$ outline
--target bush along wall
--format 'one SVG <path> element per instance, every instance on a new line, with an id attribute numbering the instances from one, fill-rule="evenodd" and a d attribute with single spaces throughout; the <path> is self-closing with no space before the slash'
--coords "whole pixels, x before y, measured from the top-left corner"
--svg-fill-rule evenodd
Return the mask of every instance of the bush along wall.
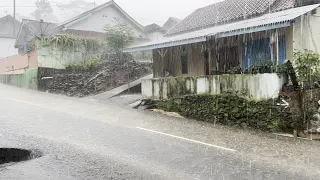
<path id="1" fill-rule="evenodd" d="M 258 130 L 275 132 L 279 131 L 292 133 L 295 130 L 303 129 L 305 123 L 299 118 L 293 118 L 291 109 L 287 107 L 277 105 L 277 100 L 270 99 L 270 100 L 255 101 L 246 99 L 233 94 L 209 95 L 205 94 L 203 95 L 194 95 L 186 96 L 180 99 L 171 99 L 167 101 L 159 101 L 154 103 L 156 107 L 167 111 L 178 112 L 185 117 L 214 123 L 215 122 L 220 124 L 254 129 Z"/>

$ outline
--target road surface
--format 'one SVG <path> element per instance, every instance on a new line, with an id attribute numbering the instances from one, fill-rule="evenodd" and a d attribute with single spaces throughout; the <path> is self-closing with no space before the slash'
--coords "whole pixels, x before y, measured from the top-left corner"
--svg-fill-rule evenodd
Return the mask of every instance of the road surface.
<path id="1" fill-rule="evenodd" d="M 319 142 L 278 138 L 267 134 L 224 127 L 192 120 L 175 118 L 147 111 L 132 109 L 112 101 L 103 102 L 88 98 L 80 99 L 16 88 L 0 84 L 0 147 L 12 147 L 38 150 L 44 153 L 42 157 L 0 168 L 0 179 L 141 179 L 255 179 L 319 179 L 320 169 Z"/>

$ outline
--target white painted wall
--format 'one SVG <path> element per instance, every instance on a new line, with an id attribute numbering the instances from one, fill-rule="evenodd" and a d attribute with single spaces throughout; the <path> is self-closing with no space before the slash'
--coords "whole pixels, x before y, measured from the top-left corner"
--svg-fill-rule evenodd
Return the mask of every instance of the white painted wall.
<path id="1" fill-rule="evenodd" d="M 311 50 L 317 53 L 320 53 L 320 8 L 317 8 L 316 14 L 311 14 L 311 12 L 296 19 L 293 25 L 293 47 L 294 51 L 298 50 L 302 50 L 306 49 Z"/>
<path id="2" fill-rule="evenodd" d="M 128 23 L 130 27 L 134 30 L 135 36 L 137 37 L 141 36 L 144 37 L 144 34 L 136 27 L 126 18 L 112 5 L 111 5 L 92 14 L 88 17 L 72 25 L 67 27 L 69 29 L 82 30 L 89 31 L 104 32 L 103 27 L 107 24 L 112 26 L 116 24 L 116 20 L 117 18 L 122 20 Z"/>
<path id="3" fill-rule="evenodd" d="M 14 48 L 15 40 L 16 39 L 10 38 L 6 38 L 0 37 L 0 59 L 3 58 L 14 55 L 18 54 L 18 49 Z"/>
<path id="4" fill-rule="evenodd" d="M 168 86 L 172 83 L 174 78 L 164 78 L 148 79 L 142 80 L 142 95 L 144 99 L 164 99 L 173 98 L 169 96 L 172 94 L 177 94 L 170 91 L 181 92 L 187 92 L 183 90 L 186 90 L 192 94 L 202 94 L 206 93 L 211 94 L 220 94 L 226 92 L 233 92 L 238 94 L 241 96 L 257 100 L 274 98 L 278 97 L 284 83 L 285 83 L 284 78 L 279 77 L 277 74 L 269 74 L 264 74 L 248 75 L 244 74 L 234 75 L 222 75 L 199 77 L 193 77 L 195 78 L 187 77 L 184 78 L 184 83 L 173 84 L 174 88 Z M 180 94 L 177 96 L 182 96 L 187 94 Z"/>
<path id="5" fill-rule="evenodd" d="M 163 39 L 164 33 L 158 32 L 155 32 L 147 34 L 147 38 L 148 38 L 152 41 L 158 41 Z"/>

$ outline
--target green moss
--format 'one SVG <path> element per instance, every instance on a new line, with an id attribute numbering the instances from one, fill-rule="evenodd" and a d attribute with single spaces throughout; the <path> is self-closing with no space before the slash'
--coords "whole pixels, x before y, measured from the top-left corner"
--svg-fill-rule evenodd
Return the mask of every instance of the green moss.
<path id="1" fill-rule="evenodd" d="M 189 95 L 182 98 L 180 104 L 171 99 L 167 101 L 162 101 L 157 103 L 157 107 L 169 111 L 179 112 L 183 116 L 194 119 L 210 122 L 217 122 L 224 125 L 241 126 L 246 126 L 250 128 L 265 131 L 279 131 L 292 132 L 297 126 L 301 125 L 301 121 L 292 118 L 291 113 L 288 109 L 275 105 L 274 100 L 252 101 L 233 94 L 224 94 L 216 95 L 203 94 L 199 95 Z"/>
<path id="2" fill-rule="evenodd" d="M 25 88 L 33 89 L 37 89 L 38 88 L 37 85 L 37 75 L 38 69 L 36 68 L 32 69 L 25 69 L 25 70 L 23 74 L 17 74 L 1 75 L 2 77 L 6 79 L 6 80 L 4 83 L 20 87 Z"/>
<path id="3" fill-rule="evenodd" d="M 183 96 L 183 95 L 187 94 L 188 91 L 186 87 L 186 82 L 184 77 L 178 77 L 174 78 L 167 78 L 165 79 L 167 83 L 167 88 L 168 98 L 179 97 Z"/>

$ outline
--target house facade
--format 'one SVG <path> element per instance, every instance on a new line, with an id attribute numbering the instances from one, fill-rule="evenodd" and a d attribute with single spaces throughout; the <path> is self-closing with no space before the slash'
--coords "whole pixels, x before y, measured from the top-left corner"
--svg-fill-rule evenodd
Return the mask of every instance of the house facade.
<path id="1" fill-rule="evenodd" d="M 118 21 L 126 22 L 129 26 L 134 32 L 134 36 L 137 38 L 144 38 L 145 36 L 144 32 L 144 27 L 136 21 L 130 16 L 117 4 L 112 0 L 81 14 L 64 22 L 59 24 L 58 26 L 62 27 L 64 31 L 68 29 L 75 30 L 90 31 L 103 33 L 105 25 L 113 26 L 117 24 Z"/>
<path id="2" fill-rule="evenodd" d="M 18 30 L 20 26 L 20 22 L 15 19 L 10 15 L 8 15 L 1 18 L 0 19 L 0 26 L 1 24 L 0 33 L 0 59 L 10 56 L 18 54 L 17 48 L 16 50 L 14 46 L 14 45 Z"/>
<path id="3" fill-rule="evenodd" d="M 153 50 L 154 68 L 154 78 L 181 77 L 197 77 L 214 75 L 229 74 L 233 71 L 238 70 L 242 72 L 248 71 L 251 67 L 260 64 L 268 64 L 275 65 L 282 64 L 287 60 L 293 60 L 293 55 L 294 51 L 308 49 L 313 51 L 319 53 L 320 40 L 319 35 L 320 13 L 319 4 L 297 6 L 296 1 L 292 0 L 274 0 L 270 2 L 259 0 L 253 0 L 247 5 L 240 1 L 234 0 L 227 0 L 197 10 L 183 20 L 166 34 L 166 38 L 155 43 L 146 43 L 126 49 L 126 52 L 136 51 L 149 49 Z M 145 86 L 146 97 L 153 97 L 150 92 L 150 89 L 159 89 L 152 86 Z M 157 82 L 159 87 L 161 92 L 168 91 L 168 84 L 164 84 Z M 204 84 L 199 86 L 211 86 L 212 83 L 206 83 L 202 80 Z M 278 88 L 280 80 L 274 83 Z M 187 83 L 185 79 L 183 83 L 184 87 Z M 206 92 L 214 88 L 207 88 Z M 203 18 L 203 22 L 198 20 Z M 269 95 L 264 98 L 270 98 Z M 157 81 L 155 78 L 153 82 Z"/>
<path id="4" fill-rule="evenodd" d="M 181 22 L 181 19 L 176 18 L 172 17 L 169 17 L 167 21 L 166 21 L 162 27 L 164 29 L 167 31 L 169 31 L 173 28 L 180 22 Z"/>

